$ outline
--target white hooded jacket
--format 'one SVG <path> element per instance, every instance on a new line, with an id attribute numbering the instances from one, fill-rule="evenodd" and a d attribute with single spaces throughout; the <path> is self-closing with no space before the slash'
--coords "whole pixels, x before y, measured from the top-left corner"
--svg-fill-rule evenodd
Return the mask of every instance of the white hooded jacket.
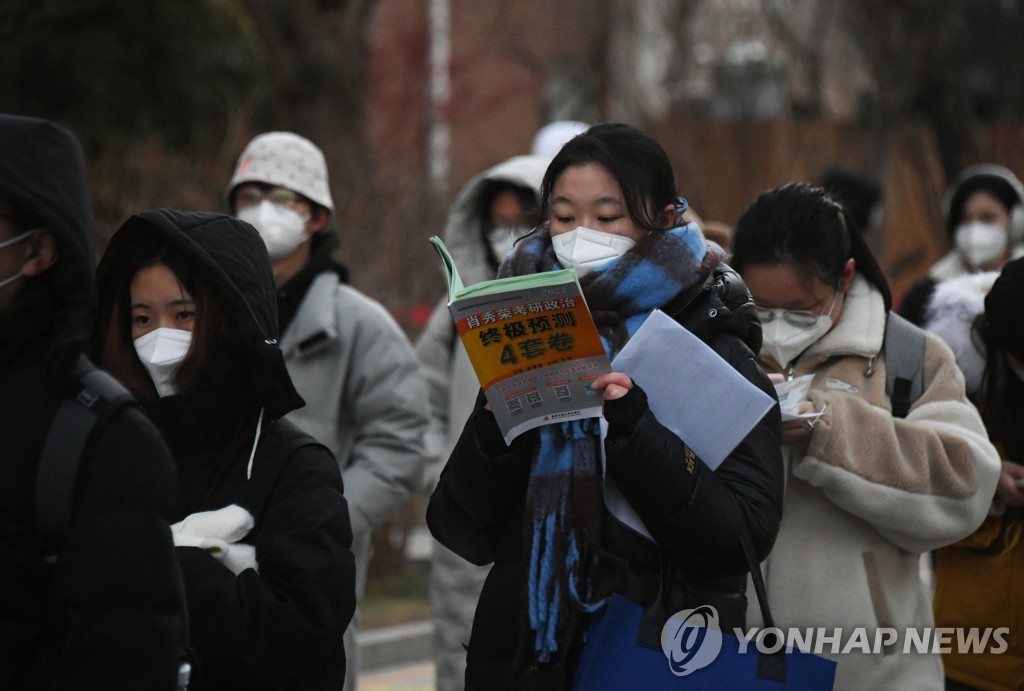
<path id="1" fill-rule="evenodd" d="M 431 432 L 427 441 L 428 455 L 432 460 L 425 468 L 423 486 L 428 493 L 433 490 L 441 471 L 473 408 L 480 385 L 464 349 L 458 343 L 445 297 L 437 305 L 416 346 L 427 379 L 431 408 Z M 511 158 L 475 176 L 462 189 L 454 201 L 449 213 L 443 238 L 466 286 L 496 277 L 490 265 L 479 218 L 479 200 L 484 189 L 490 182 L 506 182 L 538 191 L 550 159 L 540 156 L 524 155 Z"/>

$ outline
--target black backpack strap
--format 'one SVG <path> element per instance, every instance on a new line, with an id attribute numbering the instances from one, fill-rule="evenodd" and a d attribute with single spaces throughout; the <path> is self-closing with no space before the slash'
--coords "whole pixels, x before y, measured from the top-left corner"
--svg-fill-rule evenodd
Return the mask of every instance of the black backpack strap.
<path id="1" fill-rule="evenodd" d="M 97 368 L 83 355 L 79 355 L 72 372 L 70 391 L 58 406 L 45 440 L 37 472 L 35 500 L 38 537 L 47 563 L 54 563 L 71 525 L 80 468 L 88 459 L 92 447 L 106 424 L 117 411 L 136 402 L 128 390 L 109 374 Z M 192 668 L 185 594 L 183 588 L 180 592 L 180 618 L 179 665 L 175 687 L 180 691 L 187 689 Z"/>
<path id="2" fill-rule="evenodd" d="M 886 390 L 891 402 L 893 417 L 905 418 L 911 408 L 923 392 L 923 369 L 925 338 L 924 331 L 896 313 L 890 312 L 887 321 L 883 346 L 886 372 Z"/>
<path id="3" fill-rule="evenodd" d="M 48 560 L 54 559 L 68 531 L 75 506 L 75 494 L 80 468 L 89 448 L 109 418 L 122 407 L 134 404 L 132 395 L 109 374 L 96 368 L 84 355 L 80 355 L 72 372 L 72 384 L 69 393 L 59 405 L 46 437 L 37 472 L 35 500 L 38 537 Z"/>

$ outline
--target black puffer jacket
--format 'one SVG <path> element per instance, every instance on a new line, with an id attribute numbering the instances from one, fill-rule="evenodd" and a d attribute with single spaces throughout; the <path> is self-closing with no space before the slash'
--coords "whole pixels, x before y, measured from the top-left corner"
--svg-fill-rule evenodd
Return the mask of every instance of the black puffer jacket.
<path id="1" fill-rule="evenodd" d="M 605 404 L 606 417 L 624 416 L 634 422 L 629 434 L 617 437 L 611 427 L 606 445 L 607 469 L 659 544 L 654 545 L 605 512 L 603 545 L 628 563 L 631 578 L 617 591 L 645 606 L 651 604 L 658 591 L 659 571 L 671 561 L 674 586 L 685 595 L 665 617 L 686 606 L 714 604 L 725 628 L 744 625 L 746 565 L 738 538 L 744 521 L 750 526 L 758 558 L 768 555 L 780 525 L 783 484 L 778 406 L 774 407 L 714 472 L 698 460 L 691 474 L 683 463 L 684 443 L 656 420 L 636 387 L 626 397 Z M 572 683 L 573 654 L 567 654 L 562 671 L 538 666 L 516 670 L 514 658 L 519 644 L 521 613 L 526 606 L 526 571 L 530 556 L 523 553 L 524 502 L 537 432 L 522 435 L 508 448 L 492 438 L 493 416 L 478 404 L 449 460 L 428 507 L 427 520 L 432 533 L 444 545 L 475 564 L 494 563 L 478 605 L 468 650 L 467 689 L 562 688 Z M 774 396 L 774 388 L 755 360 L 761 334 L 748 292 L 736 272 L 721 264 L 703 284 L 682 293 L 662 310 L 697 335 L 755 385 Z M 578 652 L 583 623 L 567 647 Z"/>
<path id="2" fill-rule="evenodd" d="M 19 281 L 3 290 L 18 291 L 11 306 L 0 312 L 0 690 L 13 691 L 32 689 L 174 689 L 179 652 L 180 581 L 167 520 L 174 484 L 174 470 L 167 450 L 152 424 L 135 408 L 121 408 L 102 426 L 81 461 L 71 524 L 54 566 L 45 566 L 37 532 L 35 493 L 39 458 L 58 404 L 72 389 L 71 367 L 88 337 L 94 297 L 92 232 L 84 166 L 74 138 L 64 129 L 37 119 L 0 116 L 0 196 L 34 218 L 34 222 L 50 231 L 56 239 L 58 262 L 40 275 Z"/>
<path id="3" fill-rule="evenodd" d="M 229 316 L 229 352 L 211 353 L 220 366 L 202 381 L 173 396 L 150 400 L 145 409 L 167 440 L 177 465 L 179 482 L 172 520 L 238 503 L 255 517 L 255 527 L 242 541 L 254 546 L 258 567 L 235 574 L 208 552 L 193 546 L 177 548 L 188 599 L 191 639 L 197 667 L 192 691 L 239 689 L 293 689 L 338 691 L 346 674 L 342 637 L 355 608 L 351 526 L 340 473 L 329 450 L 279 418 L 303 403 L 294 390 L 277 345 L 276 293 L 266 248 L 252 226 L 226 215 L 157 210 L 132 216 L 114 236 L 98 268 L 101 335 L 115 333 L 108 328 L 130 287 L 134 257 L 156 246 L 169 245 L 179 258 L 198 270 L 213 299 Z M 262 408 L 263 418 L 250 476 L 248 468 Z M 135 358 L 130 342 L 121 346 Z"/>

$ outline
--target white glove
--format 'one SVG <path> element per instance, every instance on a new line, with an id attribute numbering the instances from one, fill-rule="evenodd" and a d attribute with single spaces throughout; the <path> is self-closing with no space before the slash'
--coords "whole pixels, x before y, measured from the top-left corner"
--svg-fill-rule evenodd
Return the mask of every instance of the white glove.
<path id="1" fill-rule="evenodd" d="M 250 532 L 254 525 L 254 519 L 248 511 L 237 505 L 230 505 L 219 510 L 196 513 L 171 526 L 175 546 L 187 546 L 198 547 L 209 552 L 236 575 L 249 567 L 258 571 L 254 546 L 237 542 Z"/>
<path id="2" fill-rule="evenodd" d="M 194 513 L 177 523 L 171 526 L 172 531 L 180 532 L 197 537 L 208 537 L 220 539 L 228 543 L 235 543 L 250 532 L 254 526 L 254 518 L 245 508 L 233 504 L 218 510 Z"/>
<path id="3" fill-rule="evenodd" d="M 251 545 L 243 543 L 232 544 L 224 551 L 214 555 L 228 568 L 236 575 L 247 569 L 252 569 L 258 573 L 258 564 L 255 557 L 255 547 Z"/>

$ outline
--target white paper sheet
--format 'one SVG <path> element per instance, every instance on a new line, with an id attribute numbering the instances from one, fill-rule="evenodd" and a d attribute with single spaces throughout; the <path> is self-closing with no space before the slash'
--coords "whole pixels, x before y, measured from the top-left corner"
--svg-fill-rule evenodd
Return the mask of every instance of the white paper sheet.
<path id="1" fill-rule="evenodd" d="M 798 419 L 813 420 L 821 416 L 824 411 L 803 413 L 798 412 L 800 403 L 806 401 L 808 392 L 814 376 L 813 374 L 807 374 L 790 380 L 781 382 L 775 385 L 777 395 L 780 405 L 782 422 Z"/>
<path id="2" fill-rule="evenodd" d="M 702 341 L 660 310 L 655 310 L 634 334 L 612 362 L 612 370 L 626 373 L 646 391 L 651 410 L 660 422 L 676 434 L 713 470 L 726 458 L 775 403 L 775 399 L 750 382 Z"/>
<path id="3" fill-rule="evenodd" d="M 611 476 L 606 474 L 606 460 L 604 450 L 604 442 L 607 436 L 608 424 L 603 417 L 599 419 L 601 434 L 601 450 L 602 472 L 604 476 L 604 499 L 605 505 L 609 512 L 625 525 L 652 542 L 656 542 L 643 521 L 635 510 L 624 497 Z"/>

